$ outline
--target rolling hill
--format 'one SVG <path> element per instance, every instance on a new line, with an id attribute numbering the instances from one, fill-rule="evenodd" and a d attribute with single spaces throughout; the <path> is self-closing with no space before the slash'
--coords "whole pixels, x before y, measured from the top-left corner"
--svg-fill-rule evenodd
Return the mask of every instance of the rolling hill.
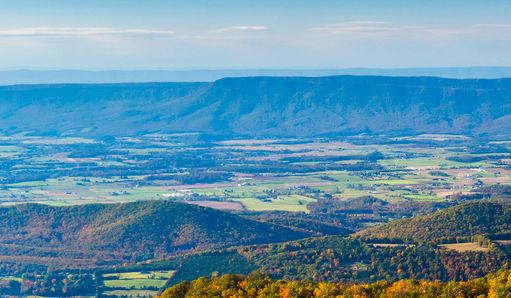
<path id="1" fill-rule="evenodd" d="M 413 278 L 433 281 L 470 280 L 478 278 L 507 266 L 511 259 L 511 252 L 508 245 L 490 244 L 488 249 L 461 251 L 446 249 L 428 241 L 446 236 L 446 243 L 457 243 L 457 236 L 476 236 L 476 241 L 490 241 L 487 237 L 475 235 L 510 232 L 511 204 L 479 202 L 461 205 L 438 211 L 430 215 L 394 221 L 352 236 L 331 236 L 303 239 L 282 243 L 241 246 L 215 251 L 175 256 L 170 259 L 118 269 L 122 271 L 155 270 L 176 268 L 177 272 L 171 284 L 177 284 L 185 280 L 196 279 L 204 275 L 208 276 L 216 272 L 220 274 L 248 274 L 253 271 L 259 269 L 273 278 L 286 280 L 309 279 L 315 281 L 346 282 L 375 282 L 382 279 L 393 281 L 405 278 Z M 412 246 L 389 244 L 388 237 L 413 241 L 416 245 Z"/>
<path id="2" fill-rule="evenodd" d="M 142 258 L 164 257 L 173 253 L 226 247 L 235 245 L 279 242 L 307 237 L 309 234 L 280 226 L 258 222 L 217 210 L 189 204 L 164 201 L 144 201 L 135 203 L 81 205 L 65 207 L 55 207 L 39 204 L 24 204 L 0 208 L 0 259 L 4 261 L 42 263 L 61 263 L 70 267 L 122 263 L 126 261 L 136 261 Z"/>
<path id="3" fill-rule="evenodd" d="M 496 234 L 511 233 L 511 204 L 504 203 L 478 202 L 476 203 L 469 203 L 438 211 L 432 214 L 420 217 L 401 219 L 367 230 L 358 233 L 360 237 L 378 238 L 401 239 L 413 242 L 424 241 L 446 237 L 452 237 L 473 236 L 483 234 Z"/>
<path id="4" fill-rule="evenodd" d="M 460 80 L 425 77 L 333 76 L 316 78 L 296 77 L 262 77 L 226 78 L 210 83 L 154 83 L 132 84 L 68 85 L 20 85 L 0 87 L 0 128 L 7 134 L 29 130 L 38 133 L 54 133 L 73 132 L 79 135 L 133 135 L 151 132 L 198 132 L 253 136 L 301 137 L 355 134 L 364 133 L 394 135 L 428 133 L 446 133 L 476 135 L 492 134 L 511 135 L 511 79 L 480 80 L 474 79 Z"/>

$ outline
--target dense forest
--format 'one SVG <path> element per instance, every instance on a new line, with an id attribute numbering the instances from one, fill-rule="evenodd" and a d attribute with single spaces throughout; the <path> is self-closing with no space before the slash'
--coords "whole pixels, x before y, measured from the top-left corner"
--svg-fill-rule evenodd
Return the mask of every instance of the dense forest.
<path id="1" fill-rule="evenodd" d="M 39 278 L 41 270 L 15 265 L 15 254 L 20 252 L 33 263 L 37 255 L 49 265 L 48 259 L 59 259 L 70 264 L 66 258 L 111 258 L 113 263 L 125 262 L 133 265 L 97 268 L 96 274 L 166 270 L 177 270 L 167 285 L 175 285 L 187 280 L 193 280 L 205 275 L 248 274 L 256 270 L 272 278 L 288 282 L 308 279 L 313 282 L 355 283 L 396 282 L 402 279 L 415 279 L 433 282 L 468 281 L 483 277 L 502 268 L 507 269 L 511 260 L 511 246 L 491 240 L 508 238 L 507 214 L 508 204 L 483 202 L 470 203 L 438 211 L 431 215 L 392 222 L 352 236 L 329 236 L 274 243 L 278 237 L 303 237 L 307 229 L 299 230 L 300 222 L 306 226 L 311 219 L 295 218 L 292 230 L 281 225 L 290 225 L 291 218 L 273 216 L 256 221 L 210 209 L 161 201 L 152 201 L 127 204 L 91 205 L 60 208 L 31 204 L 2 207 L 2 235 L 6 235 L 2 249 L 2 261 L 0 269 L 3 274 L 33 273 L 33 278 Z M 209 241 L 236 237 L 249 243 L 265 242 L 269 244 L 253 244 L 174 255 L 156 249 L 175 248 L 181 239 L 178 233 L 191 243 L 196 242 L 197 247 L 216 248 Z M 480 250 L 459 251 L 442 247 L 441 244 L 471 242 L 481 246 Z M 215 218 L 222 222 L 215 225 L 202 226 L 201 221 L 205 218 L 214 223 Z M 65 285 L 63 278 L 56 278 L 52 284 L 61 288 Z M 456 219 L 468 226 L 466 230 L 452 223 Z M 4 283 L 5 293 L 17 284 Z M 37 231 L 29 229 L 35 222 L 39 223 Z M 198 233 L 187 233 L 191 224 Z M 318 225 L 318 230 L 326 230 L 334 228 Z M 109 248 L 125 253 L 107 253 Z M 79 223 L 72 220 L 78 215 L 83 219 Z M 397 234 L 385 234 L 388 227 Z M 367 197 L 367 202 L 378 203 L 373 198 Z M 259 221 L 275 222 L 280 225 L 267 224 Z M 423 234 L 416 235 L 422 224 Z M 63 232 L 69 232 L 69 237 L 63 237 Z M 141 259 L 143 251 L 150 252 Z M 138 214 L 126 217 L 124 213 Z M 38 285 L 33 291 L 42 291 Z M 359 206 L 348 202 L 346 206 Z M 447 237 L 437 237 L 438 232 Z M 414 244 L 404 244 L 414 239 Z M 151 237 L 137 234 L 142 232 Z M 167 238 L 161 235 L 174 235 Z M 423 224 L 429 224 L 428 229 Z"/>
<path id="2" fill-rule="evenodd" d="M 379 280 L 396 281 L 400 279 L 413 278 L 433 281 L 438 280 L 446 282 L 452 280 L 465 281 L 474 279 L 508 266 L 511 258 L 508 247 L 491 244 L 488 251 L 471 251 L 459 252 L 455 250 L 445 249 L 435 244 L 421 244 L 413 246 L 396 245 L 392 246 L 381 246 L 353 237 L 329 236 L 330 237 L 312 238 L 283 243 L 236 247 L 217 251 L 208 251 L 172 257 L 165 260 L 111 269 L 105 268 L 102 272 L 112 273 L 145 270 L 164 270 L 170 268 L 178 269 L 170 284 L 176 284 L 182 281 L 196 279 L 203 275 L 236 273 L 247 274 L 257 269 L 273 278 L 289 281 L 307 279 L 314 281 L 343 282 L 359 283 L 364 282 L 375 282 Z M 474 236 L 470 241 L 480 242 L 484 245 L 488 245 L 489 239 L 483 236 Z"/>
<path id="3" fill-rule="evenodd" d="M 419 216 L 430 214 L 440 209 L 451 207 L 459 203 L 454 197 L 451 201 L 439 202 L 422 201 L 406 202 L 398 204 L 390 203 L 372 196 L 364 196 L 357 198 L 345 199 L 326 195 L 325 197 L 307 205 L 308 209 L 310 209 L 313 216 L 327 215 L 334 216 L 339 218 L 343 215 L 356 214 L 371 214 L 377 217 L 388 216 L 386 217 L 397 218 Z M 350 221 L 344 219 L 346 223 Z"/>
<path id="4" fill-rule="evenodd" d="M 461 205 L 438 211 L 432 214 L 421 217 L 403 219 L 394 221 L 384 225 L 360 232 L 358 235 L 362 237 L 373 238 L 401 239 L 409 242 L 428 241 L 444 237 L 449 238 L 454 238 L 464 236 L 470 236 L 482 234 L 503 234 L 511 232 L 511 204 L 507 203 L 485 202 L 475 202 Z"/>
<path id="5" fill-rule="evenodd" d="M 431 215 L 408 219 L 399 220 L 364 231 L 354 236 L 331 236 L 305 239 L 282 243 L 245 246 L 241 246 L 215 251 L 209 251 L 171 257 L 165 260 L 120 268 L 115 270 L 130 270 L 179 268 L 172 281 L 173 284 L 199 278 L 201 274 L 211 274 L 217 271 L 221 274 L 236 273 L 247 274 L 257 269 L 273 278 L 286 280 L 309 279 L 313 281 L 346 282 L 374 282 L 384 279 L 393 282 L 399 279 L 411 278 L 435 281 L 466 281 L 481 277 L 489 273 L 508 266 L 511 259 L 511 250 L 509 246 L 495 242 L 491 239 L 508 239 L 508 214 L 510 204 L 483 202 L 475 202 L 461 205 L 438 211 Z M 445 248 L 439 245 L 467 242 L 476 243 L 481 249 L 462 251 Z M 285 224 L 287 218 L 280 218 L 279 222 Z M 269 217 L 271 222 L 279 217 Z M 365 200 L 376 202 L 372 197 Z"/>
<path id="6" fill-rule="evenodd" d="M 256 221 L 221 211 L 190 204 L 165 201 L 142 201 L 133 203 L 80 205 L 65 207 L 55 207 L 38 204 L 23 204 L 12 206 L 0 207 L 0 254 L 3 260 L 18 261 L 24 264 L 23 257 L 30 261 L 47 265 L 53 262 L 57 265 L 65 264 L 69 267 L 86 267 L 107 264 L 122 264 L 126 262 L 135 262 L 149 258 L 160 258 L 177 253 L 247 244 L 282 242 L 311 236 L 309 232 Z"/>
<path id="7" fill-rule="evenodd" d="M 77 296 L 86 294 L 90 295 L 95 293 L 95 282 L 92 274 L 72 274 L 66 273 L 45 271 L 41 274 L 31 273 L 24 273 L 19 280 L 8 279 L 0 277 L 0 295 L 19 296 L 29 295 L 50 297 L 65 296 Z"/>
<path id="8" fill-rule="evenodd" d="M 325 282 L 312 282 L 308 280 L 294 281 L 273 280 L 260 273 L 255 272 L 247 276 L 233 274 L 210 278 L 202 277 L 191 282 L 183 282 L 168 289 L 158 298 L 193 298 L 234 297 L 245 298 L 268 297 L 277 297 L 288 298 L 292 297 L 309 298 L 315 297 L 328 298 L 396 298 L 400 297 L 429 298 L 502 298 L 511 296 L 511 272 L 507 270 L 499 270 L 498 272 L 489 274 L 477 280 L 464 282 L 453 281 L 449 282 L 420 281 L 415 279 L 402 280 L 392 283 L 386 280 L 370 284 L 355 285 L 351 284 L 341 284 Z"/>

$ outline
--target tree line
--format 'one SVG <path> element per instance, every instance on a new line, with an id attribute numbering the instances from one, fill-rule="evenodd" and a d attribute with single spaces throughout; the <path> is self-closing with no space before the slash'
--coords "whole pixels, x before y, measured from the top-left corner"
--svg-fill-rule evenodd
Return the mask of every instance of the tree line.
<path id="1" fill-rule="evenodd" d="M 462 282 L 452 281 L 448 282 L 424 281 L 413 279 L 403 279 L 393 283 L 386 280 L 368 284 L 359 284 L 320 282 L 315 282 L 308 280 L 287 281 L 279 280 L 274 280 L 263 275 L 252 274 L 248 276 L 232 274 L 216 277 L 202 277 L 191 282 L 185 281 L 168 289 L 156 298 L 198 298 L 231 297 L 248 298 L 269 297 L 292 298 L 290 297 L 309 298 L 402 298 L 408 297 L 412 298 L 502 298 L 511 296 L 511 270 L 500 270 L 495 273 L 491 273 L 477 280 Z"/>

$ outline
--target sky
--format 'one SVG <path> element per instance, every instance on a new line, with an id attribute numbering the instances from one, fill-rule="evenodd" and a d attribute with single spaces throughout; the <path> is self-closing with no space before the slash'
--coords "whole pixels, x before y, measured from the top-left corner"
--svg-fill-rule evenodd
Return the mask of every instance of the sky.
<path id="1" fill-rule="evenodd" d="M 314 0 L 258 0 L 190 0 L 186 1 L 138 0 L 0 0 L 0 70 L 29 69 L 51 70 L 66 69 L 99 70 L 180 70 L 203 69 L 320 69 L 503 66 L 511 66 L 511 0 L 475 0 L 392 0 Z"/>

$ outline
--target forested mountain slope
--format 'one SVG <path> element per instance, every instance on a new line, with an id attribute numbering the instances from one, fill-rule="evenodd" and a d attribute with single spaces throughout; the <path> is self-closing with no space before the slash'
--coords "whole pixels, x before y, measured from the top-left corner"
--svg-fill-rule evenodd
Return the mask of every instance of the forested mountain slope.
<path id="1" fill-rule="evenodd" d="M 329 236 L 318 238 L 309 238 L 283 243 L 242 246 L 215 251 L 203 252 L 171 257 L 165 260 L 117 268 L 113 270 L 105 269 L 107 273 L 126 272 L 145 270 L 177 270 L 170 284 L 175 285 L 185 280 L 189 281 L 204 276 L 210 276 L 216 272 L 220 275 L 233 273 L 240 274 L 248 274 L 257 269 L 275 279 L 290 281 L 300 279 L 308 279 L 314 281 L 345 282 L 375 282 L 383 279 L 391 281 L 407 278 L 413 278 L 432 281 L 467 280 L 478 278 L 507 266 L 510 261 L 508 247 L 493 246 L 488 250 L 458 252 L 458 251 L 424 243 L 414 246 L 374 245 L 356 237 Z"/>
<path id="2" fill-rule="evenodd" d="M 57 133 L 72 130 L 87 130 L 81 134 L 98 135 L 130 135 L 148 132 L 186 132 L 190 131 L 258 136 L 303 137 L 323 135 L 370 133 L 403 134 L 418 133 L 511 134 L 511 79 L 489 80 L 460 80 L 425 77 L 332 76 L 316 78 L 294 77 L 271 77 L 227 78 L 211 83 L 162 83 L 83 85 L 21 85 L 0 87 L 0 128 L 9 133 L 26 130 Z"/>
<path id="3" fill-rule="evenodd" d="M 307 279 L 315 281 L 346 282 L 373 282 L 384 279 L 391 281 L 407 278 L 413 278 L 432 281 L 471 280 L 506 267 L 511 259 L 511 251 L 509 245 L 492 242 L 489 236 L 480 235 L 510 232 L 511 214 L 511 204 L 479 202 L 452 207 L 426 216 L 395 221 L 350 237 L 342 236 L 331 236 L 304 239 L 282 243 L 242 246 L 204 253 L 195 253 L 182 256 L 177 256 L 157 262 L 118 269 L 128 271 L 176 268 L 177 272 L 172 280 L 172 284 L 194 279 L 217 272 L 221 274 L 237 273 L 246 274 L 259 269 L 273 278 L 286 280 Z M 480 242 L 486 247 L 474 246 L 476 250 L 458 251 L 454 249 L 447 249 L 437 244 L 456 243 L 461 242 Z M 392 245 L 386 237 L 413 242 L 417 245 Z M 428 241 L 446 236 L 445 241 Z M 457 239 L 457 236 L 474 236 Z"/>
<path id="4" fill-rule="evenodd" d="M 82 260 L 87 264 L 93 265 L 96 261 L 102 263 L 117 263 L 125 261 L 136 261 L 138 255 L 146 254 L 150 257 L 163 257 L 180 250 L 185 251 L 227 247 L 234 245 L 278 242 L 307 237 L 309 234 L 283 227 L 251 220 L 217 210 L 189 204 L 164 201 L 145 201 L 132 203 L 79 205 L 66 207 L 55 207 L 39 204 L 24 204 L 0 208 L 0 254 L 4 261 L 12 257 L 69 259 L 68 266 L 73 267 L 74 263 L 85 264 L 75 260 Z"/>
<path id="5" fill-rule="evenodd" d="M 451 298 L 464 297 L 468 298 L 507 297 L 511 296 L 511 272 L 507 270 L 500 270 L 476 281 L 443 283 L 437 282 L 412 280 L 401 280 L 394 283 L 387 281 L 380 281 L 375 283 L 354 285 L 350 284 L 340 284 L 324 282 L 312 282 L 308 280 L 291 281 L 273 280 L 254 273 L 248 276 L 230 274 L 217 278 L 202 277 L 191 282 L 186 281 L 163 292 L 158 298 L 192 298 L 215 297 L 237 297 L 241 298 L 250 297 L 293 297 L 310 298 L 314 297 L 331 298 L 372 298 L 379 297 L 384 298 L 403 297 L 426 298 Z"/>
<path id="6" fill-rule="evenodd" d="M 507 203 L 479 202 L 461 205 L 438 211 L 432 214 L 420 217 L 401 219 L 367 230 L 358 233 L 361 237 L 380 238 L 401 239 L 414 242 L 421 241 L 426 241 L 446 237 L 450 237 L 471 236 L 483 234 L 494 234 L 511 233 L 511 204 Z"/>

